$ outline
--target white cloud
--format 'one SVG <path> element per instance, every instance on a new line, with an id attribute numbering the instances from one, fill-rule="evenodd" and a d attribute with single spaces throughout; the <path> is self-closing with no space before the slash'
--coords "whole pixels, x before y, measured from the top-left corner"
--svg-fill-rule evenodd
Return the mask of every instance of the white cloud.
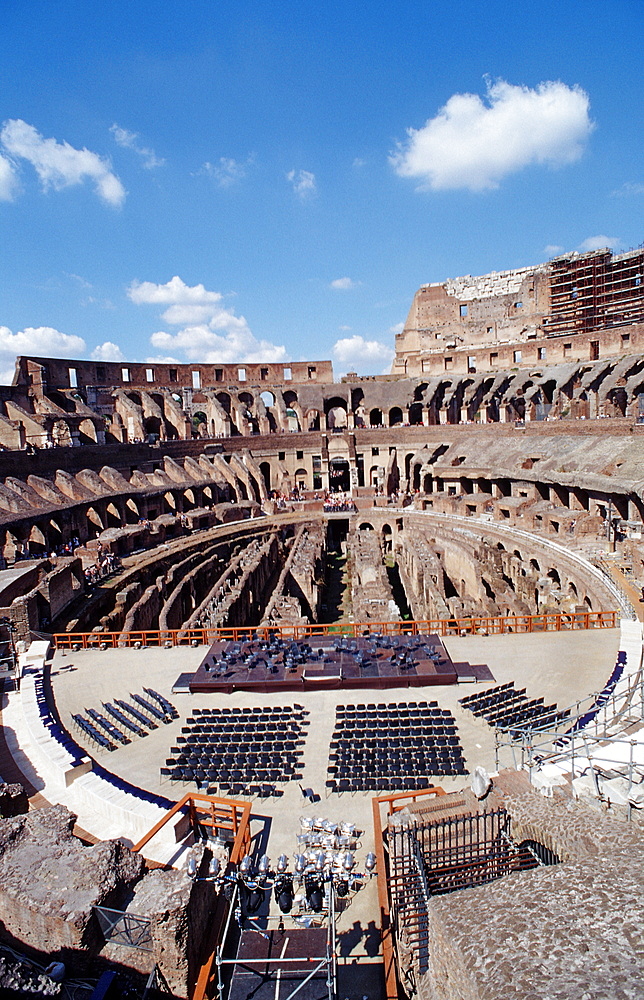
<path id="1" fill-rule="evenodd" d="M 356 169 L 358 169 L 366 165 L 366 160 L 358 157 L 355 157 L 351 165 Z"/>
<path id="2" fill-rule="evenodd" d="M 348 365 L 359 366 L 363 369 L 367 367 L 381 366 L 392 361 L 395 353 L 393 348 L 376 340 L 368 340 L 357 334 L 351 337 L 339 339 L 332 347 L 332 353 L 335 359 L 342 364 Z"/>
<path id="3" fill-rule="evenodd" d="M 255 338 L 244 317 L 236 316 L 233 311 L 222 306 L 222 293 L 208 291 L 203 284 L 188 286 L 177 275 L 163 285 L 150 282 L 133 282 L 127 294 L 134 303 L 166 306 L 161 316 L 168 324 L 183 327 L 176 332 L 156 331 L 150 338 L 151 345 L 165 354 L 181 352 L 187 360 L 208 363 L 246 361 L 282 361 L 287 359 L 285 347 Z"/>
<path id="4" fill-rule="evenodd" d="M 229 157 L 220 157 L 216 164 L 206 161 L 197 173 L 204 174 L 213 178 L 220 187 L 227 188 L 232 186 L 242 180 L 247 174 L 249 168 L 255 164 L 255 155 L 251 153 L 244 163 Z"/>
<path id="5" fill-rule="evenodd" d="M 147 282 L 133 282 L 127 294 L 135 304 L 148 304 L 167 305 L 168 307 L 161 315 L 164 320 L 173 325 L 177 325 L 210 321 L 219 314 L 233 315 L 218 305 L 223 297 L 220 293 L 207 291 L 203 284 L 188 287 L 177 275 L 163 285 Z"/>
<path id="6" fill-rule="evenodd" d="M 32 164 L 45 191 L 51 188 L 58 190 L 81 184 L 86 178 L 92 180 L 97 193 L 102 200 L 113 207 L 120 207 L 125 200 L 126 192 L 118 177 L 112 172 L 110 161 L 85 148 L 79 150 L 64 142 L 60 143 L 52 138 L 46 139 L 32 126 L 19 119 L 6 121 L 0 133 L 0 140 L 6 152 L 15 158 L 23 159 Z"/>
<path id="7" fill-rule="evenodd" d="M 544 253 L 550 256 L 554 256 L 563 252 L 565 248 L 563 246 L 554 244 L 549 244 L 544 247 L 543 252 Z"/>
<path id="8" fill-rule="evenodd" d="M 402 332 L 404 328 L 404 322 L 400 321 L 399 323 L 395 324 L 389 328 L 389 332 L 394 334 L 394 335 Z"/>
<path id="9" fill-rule="evenodd" d="M 348 277 L 343 277 L 331 281 L 329 287 L 335 290 L 350 290 L 356 287 L 358 284 Z"/>
<path id="10" fill-rule="evenodd" d="M 292 170 L 287 173 L 286 178 L 291 184 L 295 193 L 303 200 L 314 195 L 317 191 L 315 175 L 311 172 L 306 170 Z"/>
<path id="11" fill-rule="evenodd" d="M 612 237 L 600 234 L 588 238 L 581 243 L 578 248 L 580 251 L 584 252 L 608 248 L 615 250 L 621 246 L 621 240 L 617 237 Z"/>
<path id="12" fill-rule="evenodd" d="M 347 332 L 351 330 L 352 328 L 351 326 L 347 325 L 339 325 L 338 329 L 343 332 Z"/>
<path id="13" fill-rule="evenodd" d="M 65 334 L 53 328 L 48 327 L 28 328 L 15 333 L 5 326 L 0 326 L 0 367 L 0 384 L 8 384 L 13 378 L 13 363 L 18 355 L 61 358 L 74 358 L 83 357 L 87 350 L 85 341 L 81 337 Z"/>
<path id="14" fill-rule="evenodd" d="M 110 127 L 110 131 L 114 137 L 116 143 L 123 148 L 131 149 L 143 159 L 143 166 L 147 169 L 153 169 L 164 165 L 165 160 L 156 156 L 152 149 L 139 145 L 137 141 L 139 137 L 138 133 L 131 132 L 119 126 L 115 123 Z"/>
<path id="15" fill-rule="evenodd" d="M 126 360 L 125 356 L 118 345 L 110 341 L 107 341 L 97 346 L 92 352 L 91 359 L 98 361 L 106 361 L 117 362 Z"/>
<path id="16" fill-rule="evenodd" d="M 644 184 L 641 183 L 625 182 L 620 188 L 616 189 L 611 192 L 611 197 L 623 197 L 644 194 Z"/>
<path id="17" fill-rule="evenodd" d="M 475 191 L 497 188 L 504 177 L 531 164 L 546 164 L 553 167 L 569 164 L 579 159 L 593 126 L 589 116 L 589 97 L 579 86 L 570 87 L 558 81 L 541 82 L 535 89 L 500 81 L 488 82 L 485 102 L 475 93 L 454 94 L 432 119 L 419 129 L 409 128 L 407 140 L 389 158 L 398 176 L 420 180 L 420 189 L 442 190 L 463 188 Z"/>
<path id="18" fill-rule="evenodd" d="M 13 201 L 19 190 L 19 183 L 16 171 L 12 163 L 4 156 L 0 155 L 0 200 L 5 201 Z"/>

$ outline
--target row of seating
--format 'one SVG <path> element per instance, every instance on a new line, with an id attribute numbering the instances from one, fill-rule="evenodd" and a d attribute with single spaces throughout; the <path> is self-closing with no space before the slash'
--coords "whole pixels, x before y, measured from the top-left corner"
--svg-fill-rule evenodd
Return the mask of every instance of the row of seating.
<path id="1" fill-rule="evenodd" d="M 426 718 L 441 711 L 436 701 L 418 701 L 399 703 L 366 703 L 351 704 L 336 707 L 336 718 L 348 720 L 354 718 L 372 720 L 376 718 L 393 718 L 397 717 L 420 718 Z"/>
<path id="2" fill-rule="evenodd" d="M 78 713 L 72 716 L 73 720 L 77 727 L 99 747 L 111 751 L 122 745 L 130 743 L 133 736 L 146 737 L 149 731 L 158 728 L 159 724 L 168 724 L 178 717 L 178 711 L 164 699 L 165 704 L 147 699 L 136 693 L 129 696 L 135 704 L 119 699 L 114 699 L 114 703 L 102 702 L 103 712 L 90 708 L 85 708 L 86 717 Z M 150 698 L 154 698 L 157 692 L 150 692 Z"/>
<path id="3" fill-rule="evenodd" d="M 549 728 L 564 721 L 570 714 L 569 710 L 559 711 L 556 703 L 545 705 L 543 697 L 530 699 L 526 696 L 526 689 L 515 690 L 514 681 L 509 683 L 468 696 L 460 700 L 460 704 L 477 716 L 482 717 L 493 727 L 505 731 L 521 728 L 527 725 L 536 730 Z"/>
<path id="4" fill-rule="evenodd" d="M 40 719 L 52 738 L 70 755 L 71 760 L 68 766 L 73 767 L 81 765 L 86 759 L 86 752 L 60 723 L 53 712 L 46 695 L 43 675 L 41 671 L 35 679 L 34 686 Z M 175 803 L 165 797 L 136 786 L 103 768 L 98 762 L 92 761 L 92 773 L 120 791 L 132 796 L 141 801 L 147 802 L 168 811 Z"/>
<path id="5" fill-rule="evenodd" d="M 81 732 L 82 732 L 99 747 L 109 751 L 113 751 L 117 748 L 115 743 L 105 736 L 88 720 L 79 714 L 72 714 L 71 718 Z"/>
<path id="6" fill-rule="evenodd" d="M 465 774 L 466 767 L 453 716 L 448 710 L 439 709 L 435 703 L 400 703 L 338 706 L 330 749 L 326 789 L 337 792 L 350 791 L 395 790 L 422 787 L 431 784 L 431 776 Z"/>
<path id="7" fill-rule="evenodd" d="M 307 711 L 300 705 L 275 707 L 269 711 L 261 709 L 197 709 L 187 720 L 160 774 L 171 781 L 194 782 L 201 787 L 215 786 L 234 795 L 240 794 L 261 797 L 261 792 L 278 795 L 277 784 L 300 779 L 305 728 L 309 723 Z"/>

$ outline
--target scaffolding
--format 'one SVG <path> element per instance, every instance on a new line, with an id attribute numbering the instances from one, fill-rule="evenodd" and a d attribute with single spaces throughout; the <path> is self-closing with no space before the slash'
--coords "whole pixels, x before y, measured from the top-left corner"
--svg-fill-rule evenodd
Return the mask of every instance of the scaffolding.
<path id="1" fill-rule="evenodd" d="M 549 337 L 570 334 L 591 334 L 599 330 L 642 322 L 644 318 L 644 251 L 640 250 L 613 256 L 609 250 L 602 250 L 576 256 L 559 257 L 550 263 L 550 313 L 544 324 Z M 599 345 L 597 344 L 595 357 L 591 351 L 591 361 L 599 358 Z"/>

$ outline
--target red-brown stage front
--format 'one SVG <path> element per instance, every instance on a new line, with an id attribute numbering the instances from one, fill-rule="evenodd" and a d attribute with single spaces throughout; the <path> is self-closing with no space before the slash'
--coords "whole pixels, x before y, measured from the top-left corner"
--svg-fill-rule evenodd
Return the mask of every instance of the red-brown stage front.
<path id="1" fill-rule="evenodd" d="M 332 688 L 358 689 L 362 688 L 381 689 L 395 687 L 416 687 L 457 683 L 459 678 L 494 680 L 487 666 L 454 663 L 437 635 L 389 636 L 372 634 L 354 638 L 328 635 L 316 637 L 310 642 L 285 640 L 278 636 L 250 638 L 239 642 L 218 641 L 213 644 L 189 683 L 190 692 L 231 692 L 237 690 L 269 691 Z"/>

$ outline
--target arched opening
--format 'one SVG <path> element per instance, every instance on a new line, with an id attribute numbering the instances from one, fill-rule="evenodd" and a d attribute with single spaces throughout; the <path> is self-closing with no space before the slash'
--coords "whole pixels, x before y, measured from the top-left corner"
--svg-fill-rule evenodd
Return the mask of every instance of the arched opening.
<path id="1" fill-rule="evenodd" d="M 325 403 L 325 409 L 327 417 L 327 424 L 329 429 L 346 428 L 347 424 L 347 402 L 339 397 L 334 397 Z"/>
<path id="2" fill-rule="evenodd" d="M 68 413 L 72 413 L 76 411 L 76 406 L 72 399 L 68 397 L 63 393 L 56 390 L 50 390 L 47 394 L 48 398 L 60 409 Z"/>
<path id="3" fill-rule="evenodd" d="M 295 473 L 295 484 L 298 490 L 304 491 L 308 489 L 307 483 L 308 481 L 308 475 L 307 470 L 303 468 L 298 468 Z"/>
<path id="4" fill-rule="evenodd" d="M 413 403 L 409 409 L 409 421 L 410 425 L 422 425 L 422 403 Z"/>
<path id="5" fill-rule="evenodd" d="M 291 407 L 287 407 L 285 412 L 287 417 L 288 429 L 291 432 L 298 432 L 300 429 L 299 418 L 298 420 L 297 412 Z"/>
<path id="6" fill-rule="evenodd" d="M 369 477 L 369 483 L 371 487 L 376 487 L 380 484 L 379 467 L 374 465 L 370 468 Z"/>
<path id="7" fill-rule="evenodd" d="M 390 427 L 402 425 L 403 421 L 403 415 L 401 407 L 392 407 L 389 412 L 389 425 Z"/>
<path id="8" fill-rule="evenodd" d="M 94 422 L 90 419 L 85 419 L 80 422 L 78 427 L 81 444 L 93 444 L 97 443 L 97 431 Z"/>
<path id="9" fill-rule="evenodd" d="M 106 526 L 113 528 L 120 527 L 122 522 L 120 514 L 114 503 L 109 503 L 106 508 L 106 514 L 105 516 Z"/>
<path id="10" fill-rule="evenodd" d="M 264 404 L 267 409 L 275 405 L 275 395 L 268 390 L 265 390 L 260 393 L 260 397 L 264 403 Z"/>
<path id="11" fill-rule="evenodd" d="M 307 411 L 306 417 L 307 429 L 310 431 L 320 431 L 320 412 L 314 408 Z"/>
<path id="12" fill-rule="evenodd" d="M 52 519 L 49 523 L 49 534 L 51 549 L 58 552 L 62 547 L 63 541 L 62 530 L 56 521 Z"/>
<path id="13" fill-rule="evenodd" d="M 382 528 L 382 538 L 383 550 L 386 552 L 392 552 L 392 530 L 389 524 L 384 524 Z"/>
<path id="14" fill-rule="evenodd" d="M 347 492 L 350 488 L 350 469 L 348 460 L 341 458 L 332 458 L 329 463 L 329 470 L 330 486 L 331 492 Z"/>
<path id="15" fill-rule="evenodd" d="M 220 392 L 216 394 L 216 398 L 219 403 L 226 414 L 230 416 L 231 410 L 231 398 L 229 394 L 224 392 Z"/>
<path id="16" fill-rule="evenodd" d="M 192 418 L 192 424 L 193 436 L 200 437 L 206 437 L 208 432 L 207 429 L 207 416 L 205 412 L 199 410 L 194 412 Z"/>
<path id="17" fill-rule="evenodd" d="M 102 531 L 104 527 L 102 520 L 98 513 L 93 507 L 89 507 L 86 512 L 87 519 L 92 526 Z"/>
<path id="18" fill-rule="evenodd" d="M 538 562 L 535 558 L 531 558 L 530 561 L 530 565 L 531 569 L 538 573 L 540 573 L 541 572 L 539 563 Z"/>
<path id="19" fill-rule="evenodd" d="M 372 524 L 368 522 L 364 522 L 360 524 L 359 529 L 361 531 L 373 531 L 374 529 Z"/>
<path id="20" fill-rule="evenodd" d="M 547 577 L 555 583 L 559 589 L 561 585 L 560 577 L 558 572 L 555 568 L 551 568 L 547 573 Z"/>
<path id="21" fill-rule="evenodd" d="M 126 517 L 127 523 L 137 523 L 140 518 L 138 507 L 136 503 L 132 498 L 128 498 L 125 507 Z"/>
<path id="22" fill-rule="evenodd" d="M 195 495 L 192 489 L 186 489 L 183 494 L 183 511 L 193 509 L 197 506 Z"/>
<path id="23" fill-rule="evenodd" d="M 33 525 L 31 528 L 28 541 L 28 551 L 31 556 L 38 556 L 47 554 L 47 546 L 45 536 L 41 529 L 37 525 Z"/>
<path id="24" fill-rule="evenodd" d="M 264 481 L 267 492 L 271 492 L 271 470 L 270 463 L 265 461 L 265 462 L 260 463 L 259 468 Z"/>
<path id="25" fill-rule="evenodd" d="M 167 492 L 164 496 L 163 501 L 164 513 L 176 513 L 176 498 L 171 492 Z"/>
<path id="26" fill-rule="evenodd" d="M 144 431 L 146 435 L 148 442 L 153 443 L 159 440 L 161 436 L 162 420 L 155 416 L 148 416 L 143 423 Z"/>
<path id="27" fill-rule="evenodd" d="M 238 394 L 239 401 L 246 405 L 249 409 L 253 409 L 255 404 L 255 400 L 252 394 L 246 391 L 243 391 Z"/>
<path id="28" fill-rule="evenodd" d="M 382 411 L 378 408 L 373 408 L 369 414 L 369 422 L 372 427 L 382 426 L 383 422 Z"/>

